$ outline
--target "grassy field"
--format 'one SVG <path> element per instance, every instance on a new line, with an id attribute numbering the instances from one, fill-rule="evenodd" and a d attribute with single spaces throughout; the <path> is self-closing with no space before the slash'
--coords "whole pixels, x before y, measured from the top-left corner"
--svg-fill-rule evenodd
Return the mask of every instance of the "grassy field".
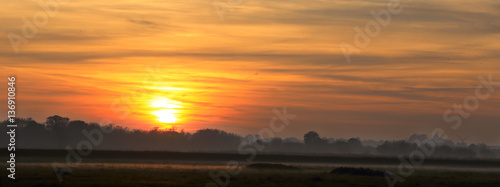
<path id="1" fill-rule="evenodd" d="M 64 182 L 59 182 L 49 164 L 45 163 L 41 164 L 34 163 L 19 165 L 17 169 L 17 181 L 11 181 L 2 176 L 1 186 L 204 186 L 209 182 L 214 182 L 208 173 L 210 171 L 222 171 L 223 167 L 209 166 L 202 166 L 192 167 L 190 164 L 185 167 L 179 166 L 170 166 L 166 164 L 101 164 L 97 163 L 91 164 L 82 164 L 76 168 L 69 174 L 63 176 Z M 331 174 L 327 172 L 307 171 L 288 171 L 272 170 L 244 169 L 238 176 L 231 176 L 229 186 L 334 186 L 388 186 L 384 177 L 380 176 L 363 176 L 347 174 Z M 471 172 L 444 171 L 434 170 L 417 170 L 414 174 L 407 178 L 405 182 L 401 183 L 396 186 L 500 186 L 500 172 L 483 172 L 479 171 Z M 7 176 L 7 171 L 1 172 L 3 176 Z"/>
<path id="2" fill-rule="evenodd" d="M 226 170 L 227 158 L 211 160 L 201 159 L 192 159 L 188 156 L 185 160 L 174 156 L 170 159 L 152 159 L 150 155 L 157 155 L 150 152 L 142 153 L 142 159 L 129 156 L 140 153 L 129 154 L 125 156 L 108 157 L 109 153 L 98 152 L 93 156 L 85 157 L 82 162 L 70 172 L 62 176 L 65 181 L 59 182 L 51 166 L 52 161 L 64 162 L 64 155 L 46 152 L 37 157 L 26 153 L 20 154 L 16 167 L 16 181 L 7 178 L 8 171 L 4 169 L 0 170 L 1 177 L 0 186 L 198 186 L 202 187 L 211 182 L 215 182 L 208 172 L 218 172 Z M 371 161 L 366 163 L 367 158 L 359 158 L 359 163 L 350 162 L 344 163 L 329 163 L 325 162 L 313 163 L 286 162 L 286 167 L 275 165 L 264 165 L 252 163 L 239 162 L 242 172 L 237 175 L 230 175 L 229 186 L 281 186 L 311 186 L 388 186 L 385 177 L 377 174 L 378 171 L 382 172 L 389 171 L 397 174 L 397 164 L 375 164 Z M 487 161 L 490 167 L 483 167 L 484 161 L 478 161 L 478 167 L 470 167 L 474 162 L 464 160 L 465 166 L 450 167 L 446 165 L 429 165 L 416 168 L 415 172 L 395 186 L 500 186 L 500 166 L 497 161 Z M 371 168 L 369 171 L 365 170 L 361 173 L 374 173 L 378 175 L 358 175 L 350 169 L 337 169 L 342 166 Z M 212 155 L 207 157 L 216 159 L 217 155 Z M 253 164 L 253 167 L 246 168 L 247 164 Z M 7 168 L 7 164 L 1 164 L 2 168 Z M 198 153 L 189 153 L 194 157 Z M 273 161 L 272 163 L 285 163 Z M 459 161 L 447 161 L 459 163 Z M 337 168 L 335 172 L 330 172 Z"/>

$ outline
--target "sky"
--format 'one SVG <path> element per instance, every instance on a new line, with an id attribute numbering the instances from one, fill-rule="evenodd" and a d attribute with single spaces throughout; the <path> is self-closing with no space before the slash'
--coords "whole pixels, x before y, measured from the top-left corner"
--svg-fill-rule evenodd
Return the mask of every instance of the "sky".
<path id="1" fill-rule="evenodd" d="M 499 113 L 500 91 L 483 100 L 458 129 L 452 129 L 453 123 L 443 120 L 443 113 L 470 96 L 474 96 L 479 76 L 489 77 L 500 83 L 500 21 L 500 0 L 446 0 L 440 1 L 422 0 L 400 1 L 401 11 L 392 14 L 387 26 L 381 26 L 378 34 L 368 38 L 369 42 L 346 60 L 340 44 L 355 45 L 361 41 L 355 28 L 365 31 L 365 26 L 378 21 L 370 12 L 388 11 L 391 0 L 322 0 L 304 1 L 254 0 L 124 1 L 69 0 L 51 7 L 40 6 L 38 1 L 1 1 L 0 30 L 0 74 L 5 77 L 16 76 L 17 97 L 16 112 L 19 117 L 30 117 L 42 123 L 50 115 L 58 115 L 80 120 L 98 122 L 106 118 L 118 125 L 134 129 L 169 128 L 173 127 L 191 132 L 205 128 L 216 128 L 242 135 L 254 134 L 267 127 L 274 116 L 273 107 L 281 111 L 286 106 L 288 113 L 297 115 L 283 131 L 274 135 L 282 137 L 302 137 L 307 131 L 316 130 L 321 136 L 339 138 L 359 137 L 363 139 L 404 139 L 413 134 L 429 134 L 436 128 L 444 129 L 451 140 L 458 141 L 458 136 L 471 138 L 467 141 L 500 145 L 500 117 Z M 12 44 L 12 37 L 22 41 L 15 50 Z M 2 95 L 7 95 L 6 79 L 2 87 Z M 7 113 L 7 107 L 1 107 L 0 112 Z M 33 17 L 37 18 L 38 25 L 33 25 Z M 6 96 L 0 98 L 0 102 L 6 102 Z"/>

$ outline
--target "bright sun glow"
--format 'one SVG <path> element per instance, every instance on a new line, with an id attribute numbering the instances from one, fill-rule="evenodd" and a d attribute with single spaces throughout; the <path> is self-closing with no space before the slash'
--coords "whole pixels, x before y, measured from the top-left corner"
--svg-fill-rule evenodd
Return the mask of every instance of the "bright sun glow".
<path id="1" fill-rule="evenodd" d="M 158 121 L 165 123 L 173 123 L 177 121 L 177 119 L 174 114 L 175 112 L 174 110 L 168 109 L 163 109 L 161 110 L 155 111 L 152 113 L 158 117 Z"/>
<path id="2" fill-rule="evenodd" d="M 154 99 L 151 103 L 151 106 L 157 108 L 179 108 L 181 107 L 177 104 L 180 104 L 180 102 L 174 101 L 164 98 L 156 98 L 158 99 Z"/>
<path id="3" fill-rule="evenodd" d="M 170 100 L 166 98 L 157 98 L 153 100 L 152 100 L 150 104 L 150 106 L 158 110 L 153 111 L 152 114 L 156 116 L 158 121 L 164 123 L 174 123 L 179 120 L 178 119 L 175 115 L 179 112 L 173 108 L 181 108 L 180 104 L 182 104 L 179 102 Z"/>

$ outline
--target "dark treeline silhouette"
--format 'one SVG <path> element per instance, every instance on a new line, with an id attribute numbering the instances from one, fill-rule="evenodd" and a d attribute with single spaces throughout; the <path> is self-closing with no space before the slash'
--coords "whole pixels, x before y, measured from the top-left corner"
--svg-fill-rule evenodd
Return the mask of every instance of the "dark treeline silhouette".
<path id="1" fill-rule="evenodd" d="M 55 115 L 48 117 L 45 123 L 39 123 L 29 118 L 17 118 L 16 147 L 20 149 L 63 149 L 69 145 L 74 150 L 80 142 L 90 140 L 82 131 L 90 132 L 94 129 L 112 129 L 111 133 L 103 133 L 102 141 L 92 149 L 101 150 L 125 150 L 148 151 L 171 151 L 194 152 L 233 152 L 250 147 L 259 147 L 262 153 L 285 154 L 306 154 L 359 155 L 388 156 L 409 155 L 412 151 L 419 150 L 419 145 L 430 147 L 426 144 L 417 142 L 432 142 L 436 144 L 434 152 L 431 157 L 448 158 L 477 158 L 496 159 L 500 158 L 500 149 L 489 147 L 484 144 L 467 144 L 463 142 L 458 143 L 437 137 L 428 138 L 427 135 L 412 135 L 408 140 L 382 141 L 366 140 L 362 141 L 358 138 L 343 139 L 325 138 L 313 131 L 306 133 L 303 140 L 295 138 L 287 138 L 283 139 L 278 137 L 268 138 L 263 138 L 258 135 L 249 135 L 245 137 L 215 129 L 203 129 L 193 133 L 184 132 L 183 130 L 179 132 L 172 129 L 168 130 L 162 130 L 157 127 L 150 130 L 132 130 L 128 128 L 109 124 L 101 127 L 98 123 L 89 123 L 78 120 L 72 121 L 68 118 Z M 6 125 L 10 123 L 6 119 L 0 126 L 0 131 L 7 132 Z M 8 136 L 1 136 L 1 142 L 8 142 Z"/>

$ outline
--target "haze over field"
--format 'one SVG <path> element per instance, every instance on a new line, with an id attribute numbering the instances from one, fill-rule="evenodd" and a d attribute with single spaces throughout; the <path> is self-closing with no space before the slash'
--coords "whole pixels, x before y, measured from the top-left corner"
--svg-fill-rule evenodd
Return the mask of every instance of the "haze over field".
<path id="1" fill-rule="evenodd" d="M 8 37 L 3 38 L 0 43 L 0 74 L 17 76 L 17 113 L 19 117 L 31 117 L 40 122 L 55 114 L 85 121 L 97 122 L 108 117 L 115 124 L 133 129 L 176 128 L 192 133 L 204 128 L 219 129 L 241 135 L 254 134 L 267 127 L 274 116 L 272 109 L 287 106 L 288 113 L 297 115 L 283 131 L 275 136 L 300 138 L 312 129 L 323 136 L 341 138 L 360 137 L 368 139 L 405 139 L 414 134 L 430 134 L 435 127 L 444 129 L 452 141 L 459 141 L 458 136 L 470 137 L 469 142 L 500 145 L 499 86 L 487 100 L 481 100 L 478 109 L 471 113 L 457 130 L 452 129 L 453 124 L 443 120 L 443 113 L 457 104 L 463 104 L 464 99 L 475 94 L 476 87 L 481 84 L 477 77 L 491 75 L 494 82 L 500 82 L 500 40 L 500 2 L 491 0 L 468 1 L 464 0 L 448 0 L 438 1 L 424 0 L 400 1 L 404 11 L 393 15 L 390 24 L 381 28 L 380 32 L 361 53 L 352 55 L 352 62 L 348 64 L 338 44 L 343 42 L 353 45 L 356 34 L 354 27 L 364 28 L 367 22 L 376 20 L 369 12 L 386 10 L 388 1 L 336 0 L 304 1 L 244 0 L 231 11 L 225 12 L 223 22 L 219 18 L 211 1 L 194 0 L 190 1 L 70 1 L 60 5 L 58 14 L 49 18 L 47 25 L 39 28 L 35 36 L 19 46 L 18 54 L 14 51 Z M 22 35 L 24 16 L 30 21 L 35 13 L 44 10 L 32 1 L 2 1 L 0 36 L 10 33 Z M 0 97 L 0 102 L 5 103 L 8 97 Z M 7 107 L 1 107 L 0 113 L 6 113 Z M 2 84 L 3 94 L 7 85 Z"/>
<path id="2" fill-rule="evenodd" d="M 158 158 L 168 159 L 175 155 L 188 153 L 206 155 L 194 157 L 199 160 L 203 160 L 212 153 L 230 154 L 229 157 L 252 155 L 259 153 L 266 155 L 280 155 L 331 156 L 353 157 L 357 159 L 361 157 L 378 157 L 382 158 L 413 155 L 419 150 L 429 146 L 433 147 L 432 154 L 426 155 L 430 158 L 452 159 L 488 159 L 492 160 L 500 158 L 500 147 L 493 147 L 483 144 L 471 144 L 467 142 L 469 137 L 461 138 L 456 142 L 441 138 L 437 135 L 430 137 L 424 134 L 414 134 L 407 138 L 399 140 L 371 140 L 352 137 L 348 139 L 331 137 L 325 137 L 314 131 L 305 132 L 301 138 L 294 138 L 264 137 L 258 134 L 250 134 L 243 136 L 217 129 L 202 129 L 192 133 L 181 131 L 159 129 L 158 127 L 148 131 L 118 126 L 111 124 L 100 125 L 96 123 L 89 123 L 79 120 L 74 120 L 56 115 L 48 117 L 45 123 L 40 123 L 30 119 L 17 119 L 17 148 L 23 150 L 33 150 L 41 152 L 45 150 L 53 151 L 72 148 L 81 149 L 90 144 L 90 150 L 137 151 L 158 151 L 149 154 Z M 6 125 L 10 123 L 6 120 L 0 123 L 0 131 L 7 131 Z M 315 162 L 315 159 L 296 159 L 295 162 Z M 9 136 L 1 136 L 0 142 L 9 142 Z M 283 162 L 275 157 L 275 161 Z M 336 160 L 331 158 L 330 163 Z M 377 162 L 372 162 L 376 164 L 384 164 Z M 29 154 L 37 154 L 28 151 Z M 284 159 L 290 163 L 290 159 Z M 85 142 L 89 143 L 84 146 Z"/>

